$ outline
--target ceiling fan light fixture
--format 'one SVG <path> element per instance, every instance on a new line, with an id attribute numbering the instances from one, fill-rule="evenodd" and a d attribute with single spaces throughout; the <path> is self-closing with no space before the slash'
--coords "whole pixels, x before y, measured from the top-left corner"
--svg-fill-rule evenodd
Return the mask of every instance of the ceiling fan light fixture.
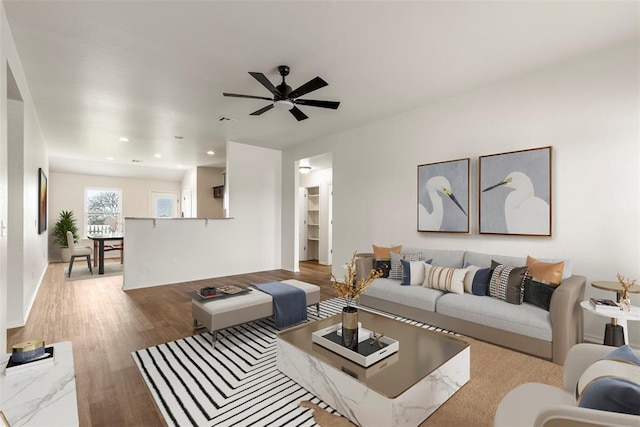
<path id="1" fill-rule="evenodd" d="M 311 170 L 312 168 L 309 166 L 300 166 L 299 168 L 299 172 L 303 174 L 308 174 Z"/>
<path id="2" fill-rule="evenodd" d="M 294 106 L 293 102 L 289 100 L 278 100 L 274 102 L 274 107 L 277 109 L 286 111 L 291 110 Z"/>

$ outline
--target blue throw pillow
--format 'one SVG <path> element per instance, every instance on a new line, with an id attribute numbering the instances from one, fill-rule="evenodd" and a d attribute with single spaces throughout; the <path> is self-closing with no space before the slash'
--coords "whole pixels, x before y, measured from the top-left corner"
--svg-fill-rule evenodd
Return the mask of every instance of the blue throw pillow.
<path id="1" fill-rule="evenodd" d="M 640 415 L 640 385 L 630 378 L 636 378 L 640 372 L 640 359 L 629 345 L 624 345 L 612 351 L 585 369 L 578 382 L 576 392 L 579 407 L 636 415 Z"/>
<path id="2" fill-rule="evenodd" d="M 487 289 L 491 276 L 491 268 L 483 268 L 476 271 L 472 283 L 472 291 L 473 295 L 484 296 L 487 294 Z"/>
<path id="3" fill-rule="evenodd" d="M 595 380 L 586 388 L 580 398 L 578 407 L 635 415 L 640 415 L 640 385 L 624 378 L 612 377 L 603 377 Z"/>
<path id="4" fill-rule="evenodd" d="M 619 360 L 623 360 L 628 361 L 640 366 L 640 358 L 638 357 L 630 346 L 627 344 L 617 348 L 606 355 L 601 359 Z"/>

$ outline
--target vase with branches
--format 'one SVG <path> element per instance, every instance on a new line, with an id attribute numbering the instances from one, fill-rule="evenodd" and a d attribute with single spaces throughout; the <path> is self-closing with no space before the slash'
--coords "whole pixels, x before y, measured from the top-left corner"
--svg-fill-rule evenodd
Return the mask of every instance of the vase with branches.
<path id="1" fill-rule="evenodd" d="M 346 305 L 343 309 L 342 316 L 342 344 L 346 347 L 352 349 L 357 348 L 358 338 L 358 309 L 352 305 L 357 299 L 374 280 L 382 276 L 382 270 L 372 269 L 363 277 L 357 280 L 356 257 L 355 251 L 352 258 L 346 265 L 346 271 L 343 281 L 338 280 L 332 273 L 332 287 L 336 295 L 344 300 Z"/>

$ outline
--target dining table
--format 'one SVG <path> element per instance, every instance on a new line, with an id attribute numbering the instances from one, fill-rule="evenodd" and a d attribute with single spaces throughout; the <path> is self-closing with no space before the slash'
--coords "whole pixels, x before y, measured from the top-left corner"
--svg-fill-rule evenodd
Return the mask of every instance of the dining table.
<path id="1" fill-rule="evenodd" d="M 94 248 L 96 243 L 98 244 L 98 274 L 104 274 L 105 244 L 106 241 L 121 241 L 123 246 L 124 242 L 124 233 L 118 232 L 110 232 L 106 233 L 95 233 L 89 234 L 86 236 L 94 242 Z M 94 255 L 95 258 L 95 252 Z"/>

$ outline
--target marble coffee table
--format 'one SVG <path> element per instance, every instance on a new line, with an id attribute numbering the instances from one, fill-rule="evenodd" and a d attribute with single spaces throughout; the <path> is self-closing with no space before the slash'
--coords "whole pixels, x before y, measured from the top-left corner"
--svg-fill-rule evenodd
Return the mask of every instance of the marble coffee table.
<path id="1" fill-rule="evenodd" d="M 417 426 L 435 411 L 470 379 L 470 348 L 468 343 L 455 337 L 421 328 L 359 308 L 359 320 L 363 327 L 399 341 L 399 351 L 369 367 L 365 368 L 311 341 L 313 332 L 340 322 L 340 315 L 292 328 L 278 333 L 277 342 L 277 366 L 279 370 L 359 426 Z"/>

